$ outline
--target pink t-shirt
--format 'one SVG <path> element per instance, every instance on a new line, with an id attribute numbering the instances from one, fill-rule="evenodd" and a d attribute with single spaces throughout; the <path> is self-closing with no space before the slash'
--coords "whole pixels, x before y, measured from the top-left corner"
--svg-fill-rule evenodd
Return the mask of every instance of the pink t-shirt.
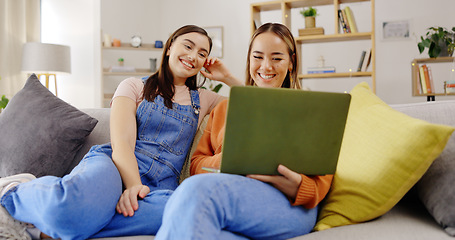
<path id="1" fill-rule="evenodd" d="M 141 79 L 132 77 L 130 77 L 122 81 L 117 88 L 114 94 L 113 98 L 120 96 L 124 96 L 130 98 L 136 102 L 136 108 L 143 100 L 142 96 L 144 85 Z M 203 117 L 212 111 L 212 110 L 216 105 L 223 97 L 220 95 L 212 91 L 204 89 L 199 89 L 199 95 L 201 108 L 200 110 L 198 126 L 202 121 Z M 172 101 L 181 105 L 191 105 L 191 98 L 189 90 L 187 86 L 183 85 L 184 86 L 175 86 L 175 93 L 174 97 Z"/>

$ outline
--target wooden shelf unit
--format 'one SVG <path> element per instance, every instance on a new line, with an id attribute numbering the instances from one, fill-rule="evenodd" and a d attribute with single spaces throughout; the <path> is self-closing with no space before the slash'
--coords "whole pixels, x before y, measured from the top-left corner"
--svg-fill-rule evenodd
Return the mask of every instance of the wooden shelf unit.
<path id="1" fill-rule="evenodd" d="M 429 93 L 425 94 L 423 93 L 419 93 L 419 85 L 417 81 L 419 80 L 418 76 L 419 72 L 419 66 L 422 64 L 443 63 L 455 62 L 455 58 L 453 57 L 439 57 L 435 58 L 425 58 L 415 59 L 411 62 L 412 82 L 412 96 L 440 96 L 455 95 L 455 93 Z"/>
<path id="2" fill-rule="evenodd" d="M 108 77 L 117 76 L 146 76 L 152 74 L 150 70 L 151 69 L 136 68 L 134 72 L 111 72 L 108 68 L 104 68 L 102 63 L 102 81 L 101 94 L 102 98 L 101 101 L 103 106 L 106 102 L 112 98 L 113 93 L 104 93 L 104 81 L 106 81 Z M 109 47 L 101 46 L 101 60 L 103 63 L 103 51 L 118 51 L 120 50 L 125 51 L 153 51 L 162 52 L 164 48 L 154 48 L 154 44 L 144 43 L 139 47 L 133 47 L 128 43 L 123 43 L 118 47 Z"/>
<path id="3" fill-rule="evenodd" d="M 290 29 L 292 24 L 290 15 L 293 8 L 302 8 L 332 5 L 334 9 L 335 23 L 334 21 L 335 30 L 334 34 L 315 35 L 305 36 L 295 36 L 295 40 L 297 45 L 298 51 L 301 52 L 301 44 L 323 43 L 340 42 L 347 41 L 366 40 L 371 41 L 371 61 L 370 66 L 372 70 L 369 72 L 348 72 L 336 73 L 314 74 L 305 74 L 299 73 L 298 77 L 299 79 L 322 78 L 334 78 L 357 77 L 371 77 L 372 81 L 372 91 L 376 93 L 376 86 L 375 73 L 376 69 L 375 62 L 375 58 L 376 54 L 375 49 L 375 0 L 277 0 L 268 2 L 252 3 L 251 6 L 251 22 L 250 20 L 251 34 L 256 30 L 255 21 L 261 20 L 261 12 L 272 11 L 281 11 L 281 23 L 285 25 Z M 356 3 L 359 2 L 370 2 L 371 8 L 371 32 L 343 33 L 338 20 L 338 12 L 341 4 Z"/>

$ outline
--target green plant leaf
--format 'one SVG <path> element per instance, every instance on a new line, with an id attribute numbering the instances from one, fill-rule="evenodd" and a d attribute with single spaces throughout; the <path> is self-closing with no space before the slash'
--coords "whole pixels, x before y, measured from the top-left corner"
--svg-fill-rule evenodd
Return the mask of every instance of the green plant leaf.
<path id="1" fill-rule="evenodd" d="M 301 11 L 299 12 L 305 17 L 317 16 L 317 10 L 315 8 L 309 7 L 308 9 L 304 9 Z"/>
<path id="2" fill-rule="evenodd" d="M 0 102 L 0 109 L 5 108 L 9 101 L 9 99 L 4 96 L 6 95 L 3 95 Z"/>
<path id="3" fill-rule="evenodd" d="M 419 43 L 418 44 L 418 48 L 420 53 L 422 53 L 424 51 L 425 47 L 423 43 L 421 42 Z"/>
<path id="4" fill-rule="evenodd" d="M 443 27 L 429 27 L 425 35 L 425 39 L 423 36 L 420 37 L 421 41 L 417 43 L 419 51 L 421 54 L 425 48 L 428 48 L 428 55 L 433 58 L 438 57 L 442 51 L 447 51 L 444 49 L 447 49 L 449 55 L 453 54 L 454 48 L 455 27 L 451 27 L 452 31 L 448 30 Z"/>
<path id="5" fill-rule="evenodd" d="M 213 91 L 217 93 L 218 93 L 222 86 L 221 82 L 220 84 L 216 85 L 212 90 Z"/>

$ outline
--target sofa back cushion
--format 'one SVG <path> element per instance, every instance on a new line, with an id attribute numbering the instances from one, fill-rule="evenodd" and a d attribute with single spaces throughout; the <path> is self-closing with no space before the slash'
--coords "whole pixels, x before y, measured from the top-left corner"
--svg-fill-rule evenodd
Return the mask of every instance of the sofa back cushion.
<path id="1" fill-rule="evenodd" d="M 110 142 L 110 108 L 93 108 L 91 109 L 81 109 L 81 111 L 85 113 L 98 120 L 98 123 L 86 139 L 83 145 L 76 155 L 72 164 L 68 171 L 70 171 L 79 163 L 92 146 L 106 143 Z"/>
<path id="2" fill-rule="evenodd" d="M 429 212 L 434 218 L 449 235 L 455 236 L 455 205 L 453 204 L 455 200 L 455 189 L 453 185 L 455 182 L 455 133 L 450 138 L 446 146 L 441 154 L 433 163 L 416 185 L 417 192 L 419 197 Z M 418 118 L 432 123 L 448 125 L 455 127 L 455 99 L 448 101 L 440 101 L 411 104 L 395 105 L 391 106 L 395 109 L 412 117 Z"/>

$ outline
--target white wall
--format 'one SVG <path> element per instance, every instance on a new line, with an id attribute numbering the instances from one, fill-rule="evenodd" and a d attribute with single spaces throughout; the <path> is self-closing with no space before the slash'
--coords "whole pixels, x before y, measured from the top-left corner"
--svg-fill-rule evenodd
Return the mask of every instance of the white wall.
<path id="1" fill-rule="evenodd" d="M 68 0 L 41 0 L 42 4 L 41 8 L 42 12 L 42 33 L 41 40 L 45 43 L 52 43 L 56 44 L 69 45 L 71 49 L 72 73 L 69 75 L 57 75 L 58 96 L 65 101 L 79 108 L 84 108 L 97 107 L 101 106 L 100 85 L 100 53 L 99 49 L 100 43 L 100 0 L 80 0 L 76 1 Z"/>
<path id="2" fill-rule="evenodd" d="M 66 82 L 59 76 L 59 96 L 77 106 L 99 106 L 100 81 L 99 64 L 96 59 L 100 52 L 96 47 L 99 42 L 99 29 L 129 43 L 131 35 L 140 34 L 145 42 L 152 42 L 158 39 L 164 41 L 177 28 L 186 24 L 195 24 L 201 26 L 224 26 L 224 55 L 223 60 L 235 75 L 244 79 L 246 54 L 250 35 L 250 3 L 261 2 L 265 0 L 195 0 L 191 1 L 179 0 L 162 1 L 158 0 L 81 0 L 77 1 L 61 0 L 43 0 L 43 14 L 47 14 L 47 7 L 58 9 L 63 19 L 58 19 L 67 27 L 51 31 L 65 36 L 60 43 L 73 46 L 73 73 Z M 376 0 L 376 77 L 377 95 L 389 104 L 427 101 L 425 97 L 411 97 L 411 70 L 410 63 L 413 58 L 425 58 L 426 54 L 420 55 L 416 46 L 418 38 L 426 32 L 426 28 L 435 25 L 447 27 L 455 26 L 453 12 L 455 1 L 441 0 L 428 1 L 424 0 Z M 316 60 L 321 54 L 326 58 L 326 65 L 335 65 L 340 72 L 357 66 L 361 50 L 369 47 L 366 41 L 357 41 L 353 43 L 311 44 L 302 48 L 303 69 L 316 64 Z M 407 40 L 383 40 L 381 34 L 382 21 L 408 20 L 411 24 L 411 38 Z M 354 85 L 363 80 L 370 82 L 369 78 L 308 80 L 304 84 L 315 90 L 340 91 L 349 91 Z M 350 5 L 353 10 L 361 31 L 370 31 L 369 3 L 355 3 Z M 333 11 L 320 7 L 321 12 L 317 20 L 317 25 L 325 27 L 326 33 L 333 32 Z M 291 30 L 296 35 L 305 24 L 297 9 L 291 13 L 293 25 Z M 280 21 L 281 17 L 273 12 L 263 17 L 272 21 Z M 147 55 L 136 64 L 148 66 Z M 437 100 L 450 99 L 455 97 L 436 97 Z M 227 94 L 228 87 L 223 87 L 223 94 Z M 51 38 L 47 38 L 50 42 L 59 43 Z M 43 31 L 47 24 L 43 23 Z M 455 78 L 454 74 L 448 77 Z M 47 39 L 43 36 L 43 41 Z"/>
<path id="3" fill-rule="evenodd" d="M 434 0 L 430 1 L 422 0 L 406 0 L 402 1 L 390 0 L 376 0 L 376 31 L 377 35 L 376 48 L 377 56 L 376 63 L 377 95 L 389 103 L 396 103 L 419 102 L 426 101 L 426 97 L 412 97 L 411 90 L 411 61 L 415 58 L 427 58 L 426 50 L 423 54 L 419 54 L 417 44 L 420 40 L 420 36 L 424 36 L 428 27 L 439 26 L 450 28 L 455 27 L 455 19 L 454 15 L 455 1 L 441 0 Z M 382 21 L 393 21 L 396 20 L 409 20 L 411 24 L 411 37 L 409 40 L 396 41 L 390 41 L 382 40 L 381 33 Z M 445 78 L 453 78 L 450 80 L 455 80 L 455 75 L 450 76 L 449 72 L 440 73 L 433 71 L 435 82 L 435 86 L 442 90 L 442 83 Z M 455 99 L 452 95 L 451 97 L 436 97 L 437 100 Z M 451 71 L 448 66 L 444 71 Z M 440 79 L 439 84 L 435 79 Z M 451 65 L 455 67 L 455 63 Z"/>
<path id="4" fill-rule="evenodd" d="M 101 0 L 101 27 L 103 32 L 119 39 L 123 42 L 129 42 L 132 35 L 137 34 L 142 36 L 143 42 L 151 43 L 157 40 L 166 41 L 170 34 L 178 28 L 184 25 L 193 24 L 203 27 L 218 26 L 223 26 L 224 36 L 224 55 L 222 59 L 235 75 L 244 79 L 246 55 L 250 33 L 249 30 L 249 7 L 251 1 L 239 0 L 221 1 L 223 0 L 196 0 L 192 1 L 176 0 L 169 0 L 165 1 L 155 0 L 133 0 L 129 1 L 121 0 Z M 115 60 L 122 54 L 127 57 L 129 62 L 125 62 L 125 65 L 130 64 L 139 68 L 143 68 L 148 66 L 148 55 L 160 58 L 162 53 L 139 53 L 138 60 L 136 63 L 129 52 L 117 52 L 104 54 L 104 61 L 103 65 L 107 67 L 112 64 L 116 64 Z M 118 83 L 122 78 L 118 78 L 109 77 L 108 83 Z M 227 86 L 221 88 L 221 94 L 227 95 L 229 90 Z M 112 89 L 112 85 L 107 87 Z"/>

